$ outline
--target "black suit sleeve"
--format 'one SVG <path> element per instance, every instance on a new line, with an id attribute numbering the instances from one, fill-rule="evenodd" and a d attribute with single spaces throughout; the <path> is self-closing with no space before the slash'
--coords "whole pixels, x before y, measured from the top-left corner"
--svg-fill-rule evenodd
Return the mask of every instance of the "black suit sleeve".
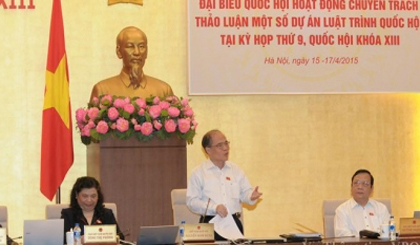
<path id="1" fill-rule="evenodd" d="M 102 222 L 105 224 L 116 224 L 117 228 L 117 234 L 118 234 L 120 238 L 124 240 L 125 238 L 124 234 L 121 231 L 114 215 L 112 210 L 110 209 L 104 209 L 104 214 Z"/>
<path id="2" fill-rule="evenodd" d="M 70 229 L 74 227 L 74 216 L 72 210 L 69 208 L 65 209 L 62 209 L 61 214 L 61 219 L 64 219 L 64 235 L 63 233 L 64 245 L 66 242 L 66 232 L 69 231 L 70 231 Z"/>
<path id="3" fill-rule="evenodd" d="M 61 219 L 64 219 L 64 235 L 67 231 L 71 231 L 69 230 L 74 227 L 74 216 L 72 211 L 69 207 L 68 209 L 63 209 L 61 212 Z"/>

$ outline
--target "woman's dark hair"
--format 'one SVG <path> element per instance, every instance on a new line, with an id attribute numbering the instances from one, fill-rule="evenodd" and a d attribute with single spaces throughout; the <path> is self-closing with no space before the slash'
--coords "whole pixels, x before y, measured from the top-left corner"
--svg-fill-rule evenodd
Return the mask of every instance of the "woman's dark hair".
<path id="1" fill-rule="evenodd" d="M 104 209 L 104 197 L 99 183 L 95 178 L 87 176 L 83 176 L 85 177 L 80 177 L 78 178 L 73 186 L 70 196 L 70 207 L 76 210 L 81 210 L 81 209 L 77 201 L 77 196 L 82 190 L 86 188 L 87 189 L 94 188 L 97 190 L 98 196 L 98 200 L 94 210 L 100 211 L 103 207 Z"/>

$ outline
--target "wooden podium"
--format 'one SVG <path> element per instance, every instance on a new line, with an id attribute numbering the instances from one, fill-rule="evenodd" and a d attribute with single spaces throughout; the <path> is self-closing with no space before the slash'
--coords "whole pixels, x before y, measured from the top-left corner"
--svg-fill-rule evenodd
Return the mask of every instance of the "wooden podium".
<path id="1" fill-rule="evenodd" d="M 187 184 L 186 147 L 186 141 L 173 137 L 169 139 L 161 140 L 156 138 L 149 142 L 140 142 L 133 138 L 128 140 L 107 139 L 97 144 L 93 143 L 87 146 L 87 175 L 96 178 L 100 181 L 106 202 L 113 202 L 117 204 L 117 218 L 121 231 L 125 234 L 129 233 L 125 240 L 136 241 L 140 225 L 168 225 L 173 224 L 171 201 L 170 193 L 172 189 L 181 188 L 186 188 Z"/>

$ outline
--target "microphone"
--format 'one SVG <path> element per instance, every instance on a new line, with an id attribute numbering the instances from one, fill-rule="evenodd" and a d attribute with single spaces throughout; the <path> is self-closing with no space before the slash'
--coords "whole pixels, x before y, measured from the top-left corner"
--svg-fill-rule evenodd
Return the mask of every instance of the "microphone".
<path id="1" fill-rule="evenodd" d="M 24 237 L 21 236 L 13 238 L 13 239 L 11 238 L 7 235 L 6 236 L 7 240 L 7 244 L 13 244 L 11 245 L 17 244 L 19 244 L 14 241 L 14 239 L 21 239 Z M 0 223 L 0 228 L 3 228 L 1 224 Z"/>
<path id="2" fill-rule="evenodd" d="M 130 231 L 129 227 L 128 229 L 127 229 L 123 231 L 118 232 L 117 235 L 123 235 L 125 237 L 132 235 L 129 233 Z"/>
<path id="3" fill-rule="evenodd" d="M 211 199 L 209 197 L 207 204 L 204 215 L 202 217 L 202 221 L 201 219 L 200 223 L 204 223 L 205 216 L 206 216 L 209 205 Z"/>
<path id="4" fill-rule="evenodd" d="M 304 226 L 305 225 L 298 223 L 294 223 L 297 225 L 303 228 L 312 233 L 317 234 L 322 234 L 308 227 Z"/>

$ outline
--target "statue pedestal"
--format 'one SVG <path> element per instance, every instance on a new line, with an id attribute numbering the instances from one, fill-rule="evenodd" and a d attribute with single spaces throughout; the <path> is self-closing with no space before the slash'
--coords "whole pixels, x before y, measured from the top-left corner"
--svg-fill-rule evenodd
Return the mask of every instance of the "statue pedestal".
<path id="1" fill-rule="evenodd" d="M 139 227 L 143 225 L 173 225 L 170 193 L 172 189 L 187 187 L 186 141 L 174 137 L 165 140 L 155 139 L 149 142 L 140 142 L 135 139 L 119 140 L 109 138 L 97 144 L 91 144 L 87 146 L 87 175 L 96 178 L 100 181 L 106 202 L 113 202 L 117 204 L 118 211 L 117 218 L 122 232 L 131 234 L 125 239 L 136 241 Z"/>

